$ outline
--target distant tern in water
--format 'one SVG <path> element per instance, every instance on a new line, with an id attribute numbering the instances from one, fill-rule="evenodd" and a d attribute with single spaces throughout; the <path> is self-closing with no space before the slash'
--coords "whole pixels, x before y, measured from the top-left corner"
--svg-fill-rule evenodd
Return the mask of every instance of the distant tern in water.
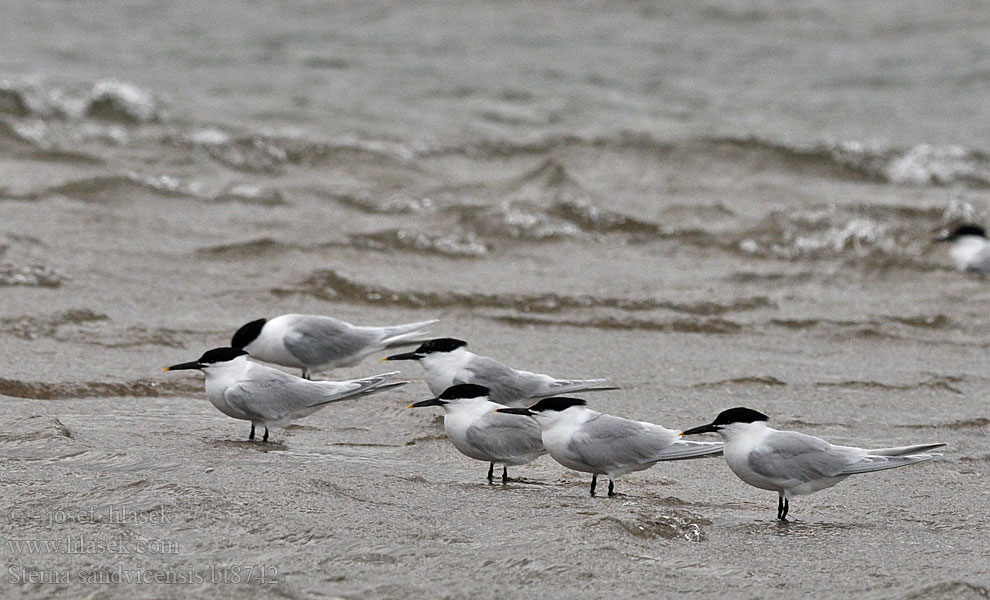
<path id="1" fill-rule="evenodd" d="M 786 520 L 790 496 L 809 494 L 835 485 L 850 475 L 900 467 L 931 459 L 940 455 L 923 453 L 946 444 L 938 443 L 876 449 L 870 449 L 833 445 L 819 438 L 796 432 L 776 430 L 767 426 L 768 416 L 751 409 L 739 407 L 721 412 L 711 424 L 688 429 L 680 435 L 716 432 L 725 440 L 724 455 L 730 469 L 743 481 L 755 487 L 778 492 L 778 520 Z"/>
<path id="2" fill-rule="evenodd" d="M 717 442 L 693 442 L 680 439 L 677 432 L 651 423 L 631 420 L 601 413 L 587 408 L 581 399 L 556 397 L 544 399 L 529 408 L 502 408 L 495 412 L 533 416 L 541 428 L 543 444 L 552 458 L 567 468 L 593 474 L 590 491 L 591 495 L 595 495 L 598 474 L 606 475 L 609 479 L 608 496 L 614 496 L 614 480 L 625 474 L 646 469 L 661 461 L 688 459 L 720 453 L 723 445 Z"/>
<path id="3" fill-rule="evenodd" d="M 331 403 L 403 385 L 408 382 L 389 382 L 399 372 L 393 372 L 349 381 L 308 381 L 269 367 L 247 360 L 247 353 L 239 349 L 226 347 L 208 350 L 196 361 L 167 366 L 164 371 L 195 369 L 204 372 L 207 397 L 216 409 L 235 419 L 248 420 L 252 423 L 249 441 L 254 439 L 256 425 L 265 426 L 264 441 L 268 441 L 270 426 L 280 426 L 290 421 L 304 417 Z"/>
<path id="4" fill-rule="evenodd" d="M 371 354 L 393 347 L 420 343 L 406 339 L 421 332 L 424 327 L 437 322 L 437 319 L 394 326 L 378 327 L 357 326 L 331 317 L 314 315 L 288 314 L 269 319 L 259 319 L 243 325 L 233 336 L 231 346 L 246 351 L 254 358 L 279 365 L 302 369 L 302 377 L 308 380 L 314 371 L 355 365 Z"/>
<path id="5" fill-rule="evenodd" d="M 932 240 L 936 243 L 951 243 L 950 254 L 957 269 L 982 273 L 990 273 L 990 242 L 987 238 L 984 228 L 976 225 L 962 225 L 955 228 L 951 234 Z"/>
<path id="6" fill-rule="evenodd" d="M 494 402 L 512 407 L 528 406 L 533 400 L 564 393 L 619 389 L 609 385 L 609 379 L 570 380 L 558 379 L 547 375 L 513 369 L 492 359 L 474 354 L 466 349 L 467 342 L 451 338 L 440 338 L 427 341 L 412 352 L 390 356 L 383 359 L 388 361 L 415 360 L 421 364 L 426 372 L 426 381 L 432 393 L 438 395 L 451 386 L 463 383 L 473 383 L 490 388 L 490 399 Z"/>
<path id="7" fill-rule="evenodd" d="M 432 406 L 441 406 L 444 410 L 444 427 L 446 435 L 456 449 L 468 457 L 490 463 L 487 478 L 491 486 L 495 464 L 503 464 L 502 479 L 503 485 L 508 481 L 507 466 L 522 465 L 533 461 L 545 452 L 542 441 L 540 427 L 532 417 L 498 413 L 494 410 L 508 407 L 490 401 L 488 388 L 472 384 L 460 384 L 451 387 L 435 398 L 411 404 L 408 408 Z"/>

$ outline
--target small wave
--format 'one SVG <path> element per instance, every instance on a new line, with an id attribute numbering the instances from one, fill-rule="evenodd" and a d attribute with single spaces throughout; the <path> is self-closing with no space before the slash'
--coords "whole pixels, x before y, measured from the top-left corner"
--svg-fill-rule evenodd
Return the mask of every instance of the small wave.
<path id="1" fill-rule="evenodd" d="M 42 266 L 17 266 L 3 263 L 0 267 L 0 287 L 9 286 L 43 287 L 56 288 L 69 280 L 66 275 L 55 269 Z"/>
<path id="2" fill-rule="evenodd" d="M 786 382 L 772 376 L 746 376 L 711 382 L 707 382 L 695 384 L 691 387 L 704 389 L 711 388 L 745 386 L 787 386 Z"/>
<path id="3" fill-rule="evenodd" d="M 0 432 L 0 443 L 17 443 L 45 439 L 60 438 L 73 439 L 71 431 L 56 417 L 44 417 L 39 415 L 15 419 L 10 425 L 10 432 Z"/>
<path id="4" fill-rule="evenodd" d="M 857 328 L 866 335 L 872 335 L 898 337 L 893 332 L 885 331 L 889 324 L 905 325 L 917 329 L 949 329 L 957 326 L 950 318 L 942 314 L 933 315 L 897 316 L 886 316 L 861 321 L 841 320 L 817 318 L 776 318 L 770 319 L 769 323 L 774 326 L 795 330 L 806 330 L 819 328 L 834 329 L 842 329 Z"/>
<path id="5" fill-rule="evenodd" d="M 202 382 L 182 381 L 161 382 L 144 380 L 128 382 L 65 382 L 59 383 L 26 381 L 0 378 L 0 395 L 28 399 L 51 400 L 101 397 L 161 397 L 194 395 L 202 390 Z"/>
<path id="6" fill-rule="evenodd" d="M 387 194 L 382 196 L 363 191 L 352 194 L 344 193 L 327 194 L 316 191 L 312 192 L 331 201 L 336 202 L 365 213 L 374 214 L 422 214 L 437 211 L 437 204 L 431 197 L 417 197 L 402 193 Z"/>
<path id="7" fill-rule="evenodd" d="M 555 217 L 528 201 L 514 200 L 505 200 L 489 208 L 465 207 L 457 207 L 452 210 L 459 210 L 461 222 L 477 232 L 482 233 L 487 237 L 493 237 L 501 239 L 540 241 L 574 238 L 582 234 L 581 228 L 571 221 Z"/>
<path id="8" fill-rule="evenodd" d="M 931 598 L 953 598 L 954 600 L 979 599 L 985 599 L 990 597 L 990 588 L 963 581 L 949 581 L 928 586 L 920 590 L 910 593 L 905 596 L 905 600 L 925 600 Z"/>
<path id="9" fill-rule="evenodd" d="M 821 276 L 820 274 L 808 271 L 804 271 L 792 273 L 788 273 L 772 272 L 768 273 L 750 272 L 737 272 L 726 276 L 727 280 L 734 283 L 752 283 L 795 282 L 805 282 Z"/>
<path id="10" fill-rule="evenodd" d="M 171 348 L 186 348 L 188 338 L 201 332 L 189 330 L 176 330 L 164 328 L 149 328 L 137 326 L 110 332 L 105 331 L 71 335 L 68 339 L 94 346 L 109 348 L 127 348 L 145 346 L 159 346 Z"/>
<path id="11" fill-rule="evenodd" d="M 946 185 L 961 184 L 982 189 L 990 187 L 990 157 L 976 150 L 958 145 L 919 144 L 908 148 L 898 148 L 854 142 L 820 142 L 801 144 L 780 143 L 754 136 L 701 138 L 669 142 L 660 141 L 647 133 L 622 132 L 611 136 L 549 135 L 513 140 L 489 140 L 465 146 L 431 149 L 426 154 L 461 154 L 471 158 L 503 158 L 532 155 L 546 155 L 571 147 L 601 148 L 617 151 L 631 150 L 648 154 L 665 161 L 706 158 L 713 163 L 742 165 L 756 171 L 775 170 L 847 180 L 920 185 Z"/>
<path id="12" fill-rule="evenodd" d="M 352 235 L 348 238 L 351 246 L 382 251 L 411 251 L 423 254 L 428 254 L 459 258 L 475 258 L 487 256 L 490 248 L 472 233 L 440 235 L 428 234 L 402 229 L 391 229 L 373 233 Z"/>
<path id="13" fill-rule="evenodd" d="M 905 428 L 918 429 L 942 428 L 954 430 L 973 429 L 981 429 L 990 427 L 990 419 L 982 417 L 977 417 L 973 418 L 960 420 L 937 424 L 928 423 L 921 425 L 906 425 L 900 426 Z"/>
<path id="14" fill-rule="evenodd" d="M 296 246 L 277 241 L 271 238 L 265 237 L 240 243 L 211 246 L 200 248 L 195 251 L 196 256 L 218 259 L 249 259 L 269 255 L 278 255 L 290 250 L 297 249 Z"/>
<path id="15" fill-rule="evenodd" d="M 599 522 L 616 524 L 623 530 L 637 537 L 650 539 L 659 538 L 671 540 L 682 539 L 693 542 L 703 541 L 705 538 L 703 526 L 712 525 L 711 521 L 684 509 L 669 508 L 651 513 L 642 512 L 624 517 L 606 516 Z"/>
<path id="16" fill-rule="evenodd" d="M 105 321 L 109 319 L 107 315 L 91 311 L 87 309 L 75 309 L 44 317 L 32 316 L 8 317 L 0 319 L 0 333 L 28 340 L 34 340 L 44 337 L 54 337 L 61 326 L 69 324 L 76 324 L 97 321 Z"/>
<path id="17" fill-rule="evenodd" d="M 551 210 L 551 214 L 555 215 L 578 226 L 581 230 L 594 233 L 624 233 L 638 235 L 661 237 L 668 233 L 656 224 L 603 209 L 586 200 L 567 202 L 558 202 Z"/>
<path id="18" fill-rule="evenodd" d="M 495 294 L 446 292 L 400 291 L 356 282 L 332 270 L 320 270 L 293 288 L 272 290 L 278 295 L 301 293 L 332 301 L 343 301 L 413 307 L 446 307 L 450 306 L 512 309 L 522 312 L 551 313 L 573 308 L 612 308 L 630 311 L 639 311 L 663 309 L 690 314 L 710 315 L 751 310 L 758 308 L 775 306 L 767 297 L 746 298 L 725 304 L 706 301 L 694 303 L 681 303 L 655 299 L 590 296 L 565 296 L 551 293 L 530 295 L 518 294 Z"/>
<path id="19" fill-rule="evenodd" d="M 240 184 L 228 188 L 222 191 L 212 198 L 217 202 L 236 202 L 246 204 L 270 207 L 287 205 L 288 203 L 280 191 L 246 184 Z"/>
<path id="20" fill-rule="evenodd" d="M 733 321 L 718 318 L 696 319 L 677 319 L 666 321 L 611 317 L 593 318 L 585 320 L 565 319 L 553 319 L 528 316 L 505 315 L 489 317 L 497 321 L 519 326 L 558 326 L 618 330 L 635 330 L 677 333 L 706 334 L 732 334 L 742 330 L 742 325 Z"/>
<path id="21" fill-rule="evenodd" d="M 98 176 L 65 182 L 28 195 L 28 198 L 36 199 L 57 196 L 61 196 L 81 201 L 99 203 L 111 203 L 144 199 L 172 198 L 190 196 L 196 196 L 195 192 L 171 176 L 145 176 L 135 173 L 128 173 L 123 175 Z"/>
<path id="22" fill-rule="evenodd" d="M 416 170 L 409 160 L 415 156 L 415 152 L 402 144 L 348 137 L 340 137 L 324 143 L 317 143 L 303 139 L 251 134 L 237 135 L 214 128 L 198 130 L 188 134 L 165 138 L 166 143 L 194 149 L 203 153 L 211 159 L 233 170 L 253 173 L 276 174 L 283 172 L 286 165 L 313 166 L 348 164 L 355 170 L 366 164 L 378 171 L 384 167 L 393 167 L 397 169 Z"/>
<path id="23" fill-rule="evenodd" d="M 49 84 L 16 83 L 7 81 L 0 81 L 0 111 L 19 117 L 61 118 L 76 119 L 91 118 L 127 124 L 143 124 L 162 120 L 164 115 L 161 103 L 153 94 L 130 83 L 111 79 L 98 81 L 88 86 L 78 86 L 66 87 Z"/>
<path id="24" fill-rule="evenodd" d="M 927 144 L 919 144 L 906 149 L 892 148 L 855 142 L 832 143 L 828 142 L 799 145 L 780 144 L 756 137 L 738 138 L 715 138 L 708 140 L 715 150 L 727 145 L 742 150 L 746 159 L 751 160 L 758 157 L 775 159 L 784 169 L 845 179 L 860 180 L 899 184 L 932 185 L 964 184 L 979 188 L 990 187 L 990 158 L 980 152 L 957 145 L 938 146 Z"/>
<path id="25" fill-rule="evenodd" d="M 878 390 L 903 390 L 930 389 L 949 392 L 961 396 L 964 392 L 951 384 L 958 383 L 959 378 L 951 377 L 939 377 L 935 376 L 917 383 L 905 384 L 891 384 L 875 381 L 865 381 L 851 380 L 839 382 L 820 382 L 815 385 L 819 387 L 833 387 L 849 389 Z"/>

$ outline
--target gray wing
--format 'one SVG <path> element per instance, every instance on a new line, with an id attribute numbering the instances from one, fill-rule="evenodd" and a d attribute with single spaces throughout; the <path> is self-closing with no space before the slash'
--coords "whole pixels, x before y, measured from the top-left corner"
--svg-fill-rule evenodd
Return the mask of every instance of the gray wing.
<path id="1" fill-rule="evenodd" d="M 343 357 L 348 357 L 363 351 L 368 345 L 377 341 L 378 336 L 375 332 L 355 327 L 345 322 L 328 317 L 308 317 L 293 323 L 292 329 L 284 335 L 284 344 L 291 354 L 303 363 L 313 365 L 321 365 Z"/>
<path id="2" fill-rule="evenodd" d="M 617 467 L 656 462 L 666 447 L 670 446 L 676 437 L 676 433 L 656 426 L 651 427 L 644 423 L 604 414 L 598 414 L 585 422 L 571 440 L 567 447 L 589 465 L 599 467 Z"/>
<path id="3" fill-rule="evenodd" d="M 472 383 L 489 387 L 492 391 L 491 398 L 495 403 L 505 404 L 509 401 L 535 397 L 533 395 L 541 386 L 540 376 L 533 374 L 522 373 L 490 358 L 481 356 L 475 356 L 454 379 L 453 384 L 466 383 Z"/>
<path id="4" fill-rule="evenodd" d="M 466 438 L 468 443 L 492 456 L 509 457 L 544 452 L 541 429 L 531 417 L 490 412 L 477 420 L 466 430 Z"/>
<path id="5" fill-rule="evenodd" d="M 326 399 L 326 391 L 314 382 L 306 381 L 278 370 L 255 365 L 241 381 L 228 387 L 224 394 L 226 400 L 233 407 L 260 420 L 279 420 L 311 409 Z"/>
<path id="6" fill-rule="evenodd" d="M 842 474 L 848 465 L 856 460 L 855 452 L 866 453 L 858 449 L 831 445 L 822 439 L 796 432 L 776 432 L 769 436 L 762 445 L 754 449 L 749 455 L 749 466 L 754 472 L 768 478 L 783 480 L 809 481 L 825 477 L 834 477 Z"/>
<path id="7" fill-rule="evenodd" d="M 299 415 L 306 415 L 326 404 L 395 387 L 406 382 L 388 382 L 399 372 L 393 372 L 349 381 L 309 381 L 260 365 L 254 365 L 245 378 L 225 390 L 225 398 L 231 406 L 260 420 L 275 421 Z"/>
<path id="8" fill-rule="evenodd" d="M 598 389 L 614 389 L 610 387 L 599 387 L 610 382 L 606 379 L 576 380 L 559 380 L 547 375 L 514 369 L 487 357 L 475 356 L 454 379 L 453 383 L 473 383 L 489 387 L 492 392 L 490 398 L 497 403 L 511 405 L 520 405 L 520 400 L 529 400 L 593 388 Z"/>

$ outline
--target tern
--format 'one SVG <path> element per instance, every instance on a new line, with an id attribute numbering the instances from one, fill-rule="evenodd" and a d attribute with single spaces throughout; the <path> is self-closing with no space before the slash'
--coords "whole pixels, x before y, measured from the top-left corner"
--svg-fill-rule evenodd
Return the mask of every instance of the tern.
<path id="1" fill-rule="evenodd" d="M 624 474 L 647 469 L 661 461 L 689 459 L 720 453 L 723 445 L 717 442 L 694 442 L 681 439 L 676 431 L 658 425 L 605 414 L 587 408 L 583 399 L 556 397 L 541 400 L 530 408 L 502 408 L 495 412 L 533 416 L 541 428 L 543 443 L 551 457 L 565 467 L 578 471 L 593 473 L 590 494 L 594 497 L 599 473 L 609 478 L 608 496 L 614 496 L 614 481 Z"/>
<path id="2" fill-rule="evenodd" d="M 986 273 L 990 273 L 990 242 L 987 238 L 985 229 L 977 225 L 968 224 L 956 227 L 951 234 L 934 239 L 933 243 L 950 243 L 951 247 L 949 253 L 955 265 L 958 270 Z"/>
<path id="3" fill-rule="evenodd" d="M 900 467 L 928 460 L 940 455 L 925 453 L 946 444 L 934 443 L 890 448 L 868 449 L 830 444 L 822 439 L 797 432 L 776 430 L 766 425 L 770 417 L 749 408 L 738 407 L 721 412 L 712 423 L 686 430 L 681 436 L 712 432 L 718 433 L 725 441 L 724 456 L 732 472 L 745 482 L 757 488 L 778 492 L 778 519 L 785 522 L 791 496 L 809 494 L 835 485 L 850 475 Z"/>
<path id="4" fill-rule="evenodd" d="M 373 353 L 398 346 L 415 344 L 421 342 L 407 340 L 427 326 L 436 323 L 436 319 L 394 326 L 376 327 L 357 326 L 331 317 L 314 315 L 288 314 L 269 319 L 259 319 L 248 323 L 239 328 L 232 338 L 231 346 L 245 351 L 255 359 L 283 366 L 302 369 L 302 378 L 309 379 L 314 371 L 343 367 L 354 366 Z"/>
<path id="5" fill-rule="evenodd" d="M 508 482 L 507 467 L 525 464 L 533 461 L 546 452 L 543 446 L 540 427 L 532 417 L 498 413 L 494 410 L 509 407 L 490 401 L 488 388 L 472 384 L 458 384 L 447 389 L 437 397 L 412 404 L 407 408 L 441 406 L 444 410 L 444 427 L 446 435 L 456 449 L 466 456 L 477 460 L 489 462 L 488 481 L 492 485 L 495 464 L 503 464 L 502 483 Z"/>
<path id="6" fill-rule="evenodd" d="M 252 421 L 249 440 L 254 440 L 256 424 L 265 427 L 263 442 L 268 440 L 270 426 L 280 426 L 290 421 L 304 417 L 331 403 L 404 385 L 404 381 L 395 382 L 389 381 L 399 372 L 392 372 L 348 381 L 311 381 L 290 375 L 282 371 L 247 360 L 248 354 L 240 349 L 225 347 L 208 350 L 198 360 L 165 367 L 165 371 L 189 370 L 194 369 L 204 372 L 206 393 L 213 406 L 231 418 Z"/>
<path id="7" fill-rule="evenodd" d="M 511 407 L 525 406 L 541 398 L 579 391 L 595 391 L 619 389 L 609 384 L 609 379 L 565 380 L 546 375 L 514 369 L 487 357 L 476 355 L 466 349 L 467 342 L 451 338 L 439 338 L 425 342 L 412 352 L 389 356 L 382 359 L 387 361 L 410 360 L 419 361 L 426 373 L 426 380 L 431 392 L 437 396 L 451 386 L 464 383 L 473 383 L 489 388 L 491 401 Z"/>

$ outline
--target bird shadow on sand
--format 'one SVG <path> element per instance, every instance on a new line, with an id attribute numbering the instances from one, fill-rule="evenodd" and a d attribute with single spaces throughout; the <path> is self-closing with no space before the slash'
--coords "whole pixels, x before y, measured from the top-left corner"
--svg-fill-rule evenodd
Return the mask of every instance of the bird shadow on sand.
<path id="1" fill-rule="evenodd" d="M 270 440 L 267 442 L 252 440 L 215 440 L 210 443 L 213 447 L 220 449 L 223 448 L 248 450 L 265 453 L 275 451 L 284 451 L 288 450 L 288 446 L 284 441 L 278 440 Z"/>

